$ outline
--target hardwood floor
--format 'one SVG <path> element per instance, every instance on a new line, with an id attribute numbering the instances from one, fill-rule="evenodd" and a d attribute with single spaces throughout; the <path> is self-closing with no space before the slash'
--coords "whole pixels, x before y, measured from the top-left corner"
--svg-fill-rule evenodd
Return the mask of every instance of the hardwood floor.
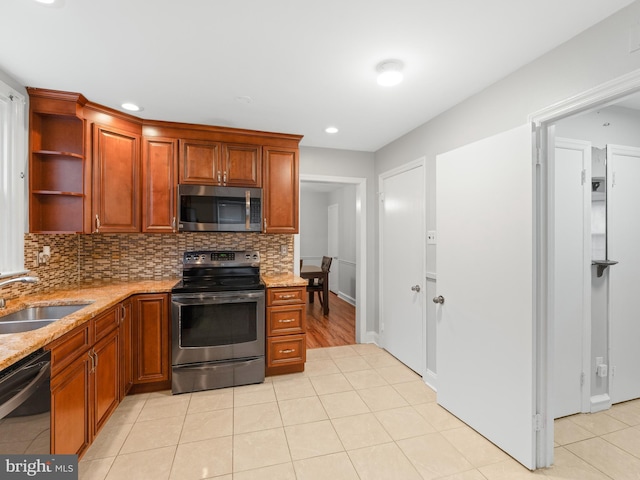
<path id="1" fill-rule="evenodd" d="M 355 307 L 340 298 L 335 293 L 330 293 L 329 301 L 330 309 L 328 316 L 323 316 L 322 311 L 322 307 L 316 296 L 314 303 L 309 303 L 307 297 L 307 349 L 334 346 L 350 345 L 355 344 Z"/>

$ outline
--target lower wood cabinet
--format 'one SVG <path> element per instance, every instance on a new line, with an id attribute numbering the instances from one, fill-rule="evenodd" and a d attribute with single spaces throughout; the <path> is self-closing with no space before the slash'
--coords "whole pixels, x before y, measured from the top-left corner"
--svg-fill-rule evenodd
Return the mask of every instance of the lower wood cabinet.
<path id="1" fill-rule="evenodd" d="M 91 416 L 90 412 L 91 406 L 90 396 L 91 390 L 90 382 L 91 372 L 93 363 L 87 351 L 57 374 L 52 377 L 51 382 L 51 454 L 82 454 L 90 445 L 92 438 L 92 432 L 90 420 Z"/>
<path id="2" fill-rule="evenodd" d="M 135 295 L 99 315 L 56 340 L 47 347 L 51 352 L 51 454 L 83 454 L 126 394 L 130 391 L 135 393 L 162 390 L 171 387 L 169 293 Z"/>
<path id="3" fill-rule="evenodd" d="M 133 386 L 132 391 L 136 393 L 159 390 L 171 387 L 170 328 L 170 307 L 169 294 L 141 294 L 133 297 L 133 356 L 134 360 L 133 371 Z"/>
<path id="4" fill-rule="evenodd" d="M 105 312 L 53 342 L 49 347 L 52 353 L 51 378 L 51 395 L 52 399 L 51 422 L 51 454 L 82 454 L 120 402 L 119 377 L 120 360 L 119 333 L 119 307 L 113 307 Z"/>
<path id="5" fill-rule="evenodd" d="M 272 375 L 297 372 L 303 371 L 306 358 L 306 316 L 305 287 L 277 287 L 267 289 L 266 326 L 266 375 Z"/>

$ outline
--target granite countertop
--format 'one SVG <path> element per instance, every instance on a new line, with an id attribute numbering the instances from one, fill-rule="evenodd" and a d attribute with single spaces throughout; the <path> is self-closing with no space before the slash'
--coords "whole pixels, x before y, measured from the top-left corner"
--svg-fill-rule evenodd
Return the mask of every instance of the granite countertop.
<path id="1" fill-rule="evenodd" d="M 280 287 L 295 287 L 306 286 L 309 281 L 302 278 L 291 273 L 286 273 L 284 274 L 266 275 L 262 275 L 262 279 L 264 282 L 267 288 Z"/>
<path id="2" fill-rule="evenodd" d="M 160 280 L 146 280 L 122 282 L 110 281 L 84 283 L 54 290 L 46 293 L 30 295 L 7 301 L 7 308 L 0 310 L 0 317 L 29 306 L 44 306 L 66 304 L 90 304 L 67 316 L 42 328 L 28 332 L 0 335 L 0 369 L 4 369 L 24 357 L 49 343 L 132 295 L 148 293 L 168 293 L 179 280 L 178 277 Z"/>

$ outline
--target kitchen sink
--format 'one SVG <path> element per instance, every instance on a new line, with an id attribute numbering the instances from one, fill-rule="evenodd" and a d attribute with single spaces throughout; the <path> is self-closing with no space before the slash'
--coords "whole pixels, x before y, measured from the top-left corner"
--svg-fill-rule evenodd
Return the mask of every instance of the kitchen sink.
<path id="1" fill-rule="evenodd" d="M 73 313 L 90 304 L 85 302 L 85 304 L 41 306 L 28 307 L 10 314 L 0 317 L 0 334 L 18 333 L 35 330 L 43 327 L 57 320 Z"/>

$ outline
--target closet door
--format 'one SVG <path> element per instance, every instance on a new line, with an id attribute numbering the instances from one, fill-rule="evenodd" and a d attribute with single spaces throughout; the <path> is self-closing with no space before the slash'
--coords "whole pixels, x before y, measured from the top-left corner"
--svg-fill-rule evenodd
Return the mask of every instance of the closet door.
<path id="1" fill-rule="evenodd" d="M 610 363 L 610 393 L 612 404 L 640 397 L 640 381 L 638 381 L 638 368 L 640 364 L 640 323 L 637 317 L 637 297 L 640 290 L 640 220 L 638 220 L 637 210 L 640 203 L 640 148 L 612 145 L 607 145 L 607 234 L 608 260 L 615 260 L 619 263 L 608 268 L 609 281 Z"/>

